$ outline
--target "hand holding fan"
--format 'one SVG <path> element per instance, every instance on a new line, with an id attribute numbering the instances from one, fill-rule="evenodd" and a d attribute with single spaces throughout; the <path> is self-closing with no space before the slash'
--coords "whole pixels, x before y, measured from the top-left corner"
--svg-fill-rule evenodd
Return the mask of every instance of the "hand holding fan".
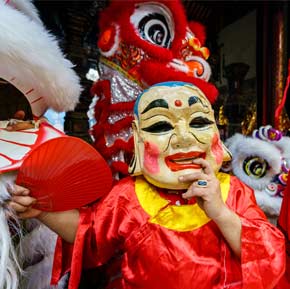
<path id="1" fill-rule="evenodd" d="M 29 154 L 28 154 L 19 170 L 16 182 L 17 184 L 28 188 L 31 196 L 37 199 L 37 203 L 34 207 L 43 211 L 60 211 L 78 208 L 92 202 L 106 194 L 110 191 L 112 184 L 112 176 L 111 171 L 107 163 L 93 147 L 79 138 L 65 136 L 50 140 L 40 145 Z"/>

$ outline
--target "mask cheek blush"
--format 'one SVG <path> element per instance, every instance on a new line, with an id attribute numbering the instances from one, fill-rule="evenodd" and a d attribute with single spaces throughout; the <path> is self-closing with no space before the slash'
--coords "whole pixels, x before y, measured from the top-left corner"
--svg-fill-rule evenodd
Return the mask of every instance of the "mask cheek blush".
<path id="1" fill-rule="evenodd" d="M 216 162 L 219 166 L 222 162 L 223 160 L 223 149 L 221 141 L 218 135 L 219 134 L 215 134 L 213 138 L 212 144 L 211 147 L 212 152 L 215 157 L 216 161 Z"/>
<path id="2" fill-rule="evenodd" d="M 148 172 L 152 174 L 156 174 L 159 173 L 160 169 L 158 162 L 158 160 L 160 153 L 158 146 L 156 144 L 149 142 L 145 142 L 144 145 L 144 167 Z"/>

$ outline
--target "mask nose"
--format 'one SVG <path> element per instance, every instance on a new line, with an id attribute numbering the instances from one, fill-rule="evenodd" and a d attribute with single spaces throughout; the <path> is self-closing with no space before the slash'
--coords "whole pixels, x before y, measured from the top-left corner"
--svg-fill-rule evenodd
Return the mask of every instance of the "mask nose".
<path id="1" fill-rule="evenodd" d="M 175 133 L 171 140 L 171 144 L 174 149 L 185 148 L 189 147 L 193 145 L 195 141 L 194 137 L 189 131 L 187 126 L 186 125 L 185 121 L 181 121 L 176 125 L 175 129 Z"/>

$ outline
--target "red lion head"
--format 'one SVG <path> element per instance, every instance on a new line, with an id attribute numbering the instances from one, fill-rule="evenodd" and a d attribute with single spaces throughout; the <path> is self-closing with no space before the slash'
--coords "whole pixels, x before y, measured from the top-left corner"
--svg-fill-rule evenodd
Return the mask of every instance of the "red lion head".
<path id="1" fill-rule="evenodd" d="M 133 117 L 132 110 L 135 99 L 142 89 L 159 82 L 170 81 L 180 81 L 189 82 L 199 87 L 213 104 L 219 92 L 214 85 L 208 83 L 211 74 L 211 70 L 207 60 L 209 56 L 209 51 L 205 46 L 206 35 L 204 26 L 196 22 L 188 22 L 182 3 L 178 0 L 165 1 L 167 0 L 151 1 L 146 0 L 124 1 L 112 0 L 109 6 L 100 13 L 98 45 L 101 56 L 100 63 L 108 68 L 101 70 L 101 78 L 94 85 L 92 89 L 93 94 L 98 96 L 96 105 L 94 107 L 94 116 L 96 123 L 93 124 L 91 132 L 95 140 L 95 146 L 108 160 L 114 155 L 111 165 L 115 169 L 126 173 L 128 158 L 119 156 L 119 151 L 132 152 L 133 148 L 133 142 L 130 131 L 131 123 Z M 115 80 L 117 73 L 119 78 L 122 76 L 122 80 Z M 128 84 L 129 80 L 134 84 Z"/>

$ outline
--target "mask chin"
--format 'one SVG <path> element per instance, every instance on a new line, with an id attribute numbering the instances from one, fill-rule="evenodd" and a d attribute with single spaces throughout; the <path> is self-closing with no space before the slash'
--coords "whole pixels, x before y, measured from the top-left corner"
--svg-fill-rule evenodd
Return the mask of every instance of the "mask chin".
<path id="1" fill-rule="evenodd" d="M 143 176 L 145 177 L 148 182 L 157 187 L 172 190 L 186 190 L 190 185 L 190 183 L 181 183 L 176 180 L 176 182 L 161 182 L 158 180 L 162 178 L 163 177 L 158 177 L 158 179 L 153 178 L 149 175 L 148 174 L 143 172 Z"/>

